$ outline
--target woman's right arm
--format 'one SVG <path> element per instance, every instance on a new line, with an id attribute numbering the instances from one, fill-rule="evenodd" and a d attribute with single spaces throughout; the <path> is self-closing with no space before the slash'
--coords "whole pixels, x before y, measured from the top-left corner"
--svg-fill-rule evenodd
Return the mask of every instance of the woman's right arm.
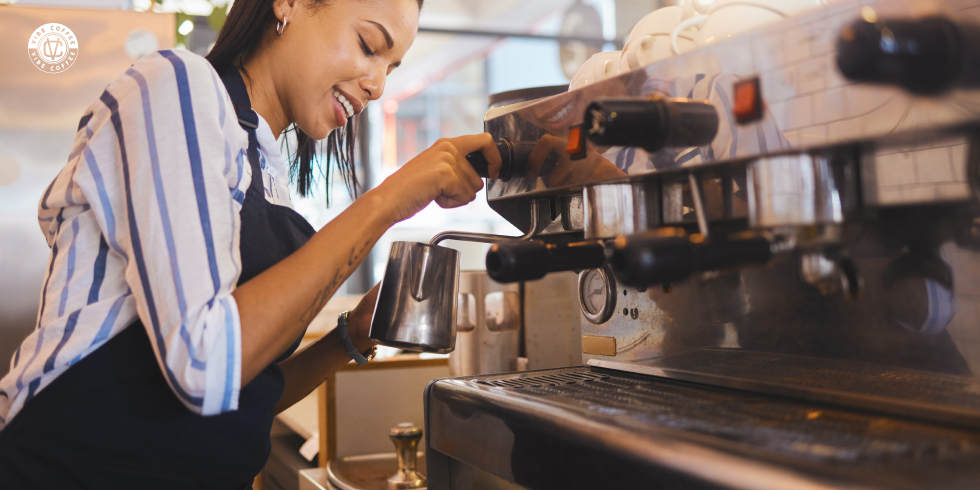
<path id="1" fill-rule="evenodd" d="M 480 134 L 441 140 L 409 162 L 376 188 L 366 193 L 322 229 L 296 252 L 235 290 L 233 294 L 238 305 L 242 335 L 242 386 L 249 381 L 291 345 L 342 283 L 358 266 L 383 233 L 394 223 L 409 218 L 433 201 L 445 208 L 457 207 L 472 201 L 483 186 L 482 181 L 464 157 L 474 151 L 483 151 L 491 165 L 491 176 L 499 170 L 500 158 L 489 134 Z M 368 348 L 362 341 L 361 350 Z"/>

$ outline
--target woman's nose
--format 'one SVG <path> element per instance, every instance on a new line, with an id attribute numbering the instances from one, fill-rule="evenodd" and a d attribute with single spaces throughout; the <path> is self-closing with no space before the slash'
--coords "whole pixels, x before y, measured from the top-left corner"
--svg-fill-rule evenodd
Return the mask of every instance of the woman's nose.
<path id="1" fill-rule="evenodd" d="M 366 92 L 368 100 L 376 100 L 380 98 L 384 90 L 386 75 L 386 70 L 383 68 L 374 68 L 367 77 L 362 78 L 361 83 L 361 88 Z"/>

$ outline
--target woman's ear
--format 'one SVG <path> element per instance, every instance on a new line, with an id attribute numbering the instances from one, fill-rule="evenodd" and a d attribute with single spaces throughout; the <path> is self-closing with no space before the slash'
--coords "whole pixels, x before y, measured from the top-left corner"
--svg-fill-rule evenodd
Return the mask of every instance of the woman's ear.
<path id="1" fill-rule="evenodd" d="M 285 18 L 286 21 L 293 19 L 298 6 L 299 0 L 275 0 L 273 4 L 273 12 L 278 21 L 282 22 Z"/>

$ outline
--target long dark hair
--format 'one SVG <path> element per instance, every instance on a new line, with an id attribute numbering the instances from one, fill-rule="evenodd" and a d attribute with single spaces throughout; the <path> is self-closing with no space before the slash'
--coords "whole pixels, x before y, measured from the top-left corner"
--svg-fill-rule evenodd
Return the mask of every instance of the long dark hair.
<path id="1" fill-rule="evenodd" d="M 315 182 L 314 163 L 318 167 L 325 182 L 325 195 L 328 204 L 331 167 L 333 161 L 337 164 L 349 192 L 356 198 L 358 183 L 354 163 L 354 141 L 357 116 L 351 116 L 346 126 L 331 132 L 326 139 L 326 152 L 320 165 L 319 141 L 312 138 L 294 124 L 286 131 L 294 133 L 297 147 L 295 152 L 288 157 L 290 178 L 295 182 L 299 194 L 304 197 L 312 194 Z M 273 9 L 274 0 L 237 0 L 233 4 L 212 48 L 206 58 L 218 72 L 232 65 L 238 66 L 247 78 L 242 62 L 261 41 L 268 25 L 278 22 Z M 315 7 L 331 0 L 306 0 Z M 424 0 L 417 0 L 420 10 Z M 287 155 L 290 150 L 287 143 Z"/>

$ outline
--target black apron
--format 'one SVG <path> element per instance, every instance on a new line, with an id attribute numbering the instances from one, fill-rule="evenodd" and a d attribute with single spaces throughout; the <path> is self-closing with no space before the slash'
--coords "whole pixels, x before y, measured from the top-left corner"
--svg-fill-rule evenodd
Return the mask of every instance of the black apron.
<path id="1" fill-rule="evenodd" d="M 89 489 L 140 488 L 249 488 L 269 457 L 274 408 L 284 389 L 284 377 L 278 364 L 296 350 L 302 337 L 240 391 L 238 410 L 208 417 L 193 414 L 181 403 L 164 380 L 143 324 L 138 320 L 62 374 L 24 406 L 0 434 L 0 488 Z M 240 246 L 242 269 L 239 286 L 298 249 L 315 233 L 310 224 L 293 210 L 266 202 L 255 133 L 258 117 L 251 109 L 246 87 L 237 69 L 231 67 L 220 74 L 229 92 L 241 124 L 249 134 L 248 158 L 253 176 L 242 206 Z"/>

